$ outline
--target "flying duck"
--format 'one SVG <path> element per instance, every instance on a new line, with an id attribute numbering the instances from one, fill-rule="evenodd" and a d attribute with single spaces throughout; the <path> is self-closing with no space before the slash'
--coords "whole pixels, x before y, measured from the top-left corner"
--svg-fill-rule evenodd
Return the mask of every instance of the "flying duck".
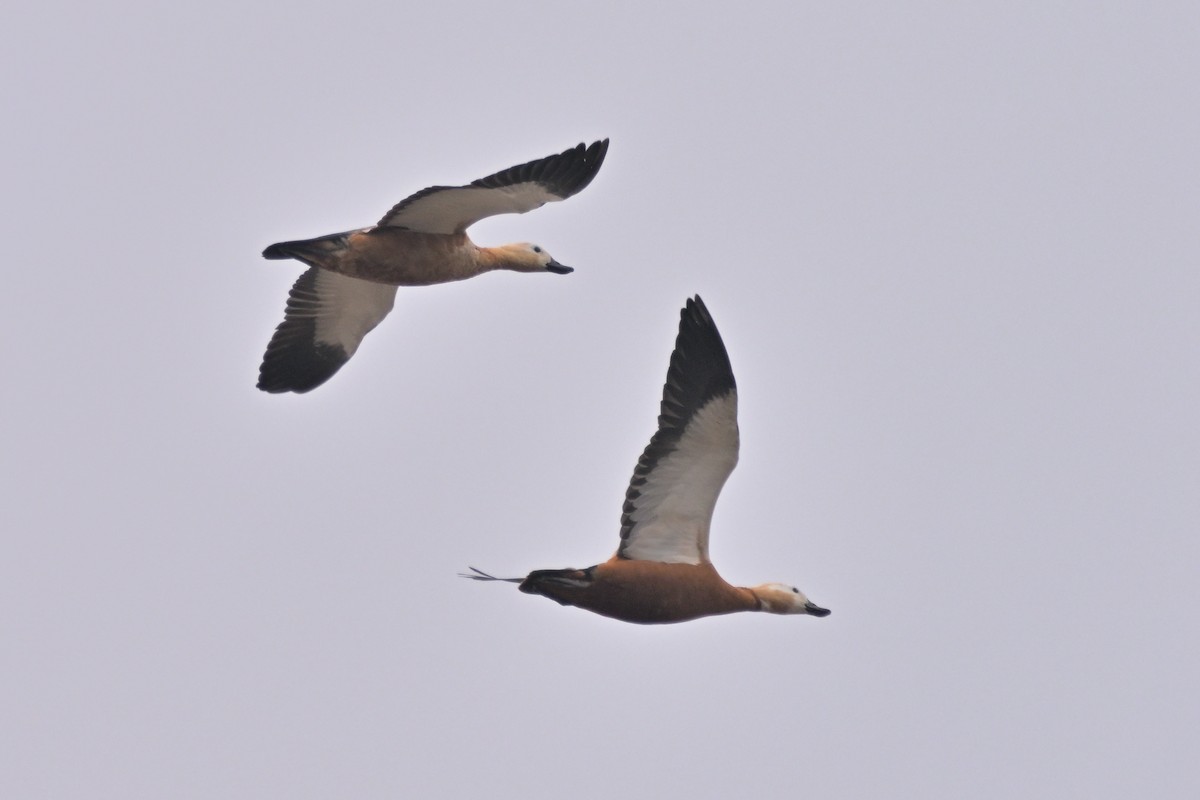
<path id="1" fill-rule="evenodd" d="M 352 357 L 362 340 L 391 311 L 398 286 L 418 286 L 462 280 L 493 270 L 566 274 L 574 270 L 558 262 L 542 247 L 531 242 L 479 248 L 466 236 L 465 229 L 485 217 L 508 213 L 522 213 L 575 195 L 589 185 L 601 167 L 608 148 L 607 138 L 585 147 L 582 143 L 561 153 L 508 168 L 464 186 L 435 186 L 423 189 L 397 204 L 374 227 L 271 245 L 262 252 L 266 259 L 297 259 L 309 267 L 292 286 L 286 306 L 284 321 L 278 326 L 267 347 L 260 369 L 258 388 L 269 393 L 308 392 L 328 380 Z"/>
<path id="2" fill-rule="evenodd" d="M 532 571 L 526 578 L 497 578 L 472 567 L 468 579 L 519 583 L 518 589 L 622 621 L 645 624 L 671 623 L 742 611 L 828 616 L 831 612 L 814 604 L 798 588 L 778 582 L 743 588 L 726 583 L 709 560 L 708 543 L 711 518 L 720 491 L 738 461 L 737 389 L 726 349 L 712 318 L 698 295 L 684 306 L 662 396 L 658 428 L 636 465 L 624 502 L 618 550 L 608 561 L 583 569 L 547 569 Z"/>

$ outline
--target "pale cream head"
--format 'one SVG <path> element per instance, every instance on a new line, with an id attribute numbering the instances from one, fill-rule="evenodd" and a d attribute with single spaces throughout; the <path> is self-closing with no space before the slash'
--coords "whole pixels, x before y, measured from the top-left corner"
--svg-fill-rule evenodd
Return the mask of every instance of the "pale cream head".
<path id="1" fill-rule="evenodd" d="M 572 272 L 574 268 L 559 264 L 542 246 L 531 243 L 515 243 L 501 246 L 493 249 L 501 258 L 502 268 L 522 272 L 550 272 L 560 274 L 566 274 Z"/>
<path id="2" fill-rule="evenodd" d="M 751 590 L 763 605 L 762 610 L 770 613 L 783 614 L 805 614 L 821 617 L 829 615 L 831 612 L 814 604 L 798 588 L 779 583 L 770 583 L 751 588 Z"/>

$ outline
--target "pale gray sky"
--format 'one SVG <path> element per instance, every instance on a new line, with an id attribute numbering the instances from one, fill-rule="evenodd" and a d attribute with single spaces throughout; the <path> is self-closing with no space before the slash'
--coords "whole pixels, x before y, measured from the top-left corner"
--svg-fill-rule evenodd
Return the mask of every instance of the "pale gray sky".
<path id="1" fill-rule="evenodd" d="M 27 4 L 9 11 L 0 35 L 6 269 L 0 592 L 0 797 L 130 798 L 661 797 L 1195 797 L 1200 661 L 1195 609 L 1200 509 L 1200 11 L 1194 3 L 756 3 L 575 6 L 517 1 L 499 4 Z M 599 562 L 615 549 L 622 493 L 653 426 L 680 305 L 700 292 L 727 342 L 741 394 L 742 458 L 717 507 L 711 553 L 733 583 L 792 582 L 834 613 L 826 619 L 739 615 L 653 629 L 627 625 L 454 575 L 470 563 L 503 575 Z M 260 259 L 264 245 L 372 224 L 395 202 L 430 183 L 458 183 L 604 135 L 613 139 L 605 168 L 583 194 L 525 216 L 488 219 L 471 231 L 481 244 L 536 240 L 578 271 L 567 277 L 506 274 L 400 293 L 393 313 L 333 381 L 307 396 L 269 396 L 254 389 L 258 362 L 301 265 Z"/>

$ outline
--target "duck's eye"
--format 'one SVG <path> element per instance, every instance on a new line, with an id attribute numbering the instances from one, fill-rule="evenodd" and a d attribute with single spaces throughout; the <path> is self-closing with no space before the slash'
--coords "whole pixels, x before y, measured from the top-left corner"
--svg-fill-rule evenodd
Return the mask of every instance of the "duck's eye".
<path id="1" fill-rule="evenodd" d="M 532 249 L 534 253 L 538 253 L 539 255 L 542 251 L 542 247 L 534 245 Z"/>
<path id="2" fill-rule="evenodd" d="M 792 589 L 793 593 L 799 594 L 799 590 L 797 588 L 793 587 Z"/>

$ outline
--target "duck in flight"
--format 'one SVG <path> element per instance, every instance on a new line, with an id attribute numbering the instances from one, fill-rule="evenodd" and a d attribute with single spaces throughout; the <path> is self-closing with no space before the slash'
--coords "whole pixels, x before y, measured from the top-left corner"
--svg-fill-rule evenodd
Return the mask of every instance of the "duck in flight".
<path id="1" fill-rule="evenodd" d="M 436 186 L 423 189 L 397 204 L 373 227 L 309 239 L 276 243 L 262 251 L 266 259 L 297 259 L 309 267 L 291 288 L 283 322 L 278 326 L 267 347 L 260 370 L 258 388 L 269 393 L 308 392 L 331 378 L 354 354 L 362 340 L 392 309 L 397 287 L 426 285 L 461 280 L 494 270 L 567 274 L 574 270 L 558 262 L 540 245 L 525 243 L 479 248 L 466 236 L 466 229 L 483 218 L 504 213 L 522 213 L 575 195 L 591 183 L 604 161 L 609 141 L 605 139 L 585 147 L 583 143 L 560 153 L 509 168 L 463 186 Z"/>
<path id="2" fill-rule="evenodd" d="M 645 624 L 671 623 L 742 611 L 828 616 L 831 612 L 814 604 L 797 588 L 776 582 L 753 587 L 735 587 L 720 577 L 708 556 L 709 525 L 719 493 L 738 461 L 737 387 L 723 341 L 703 301 L 697 296 L 682 309 L 679 331 L 664 387 L 657 430 L 636 465 L 623 508 L 619 548 L 609 561 L 583 569 L 548 569 L 532 571 L 526 578 L 497 578 L 472 567 L 472 580 L 519 582 L 519 590 L 623 621 Z"/>

